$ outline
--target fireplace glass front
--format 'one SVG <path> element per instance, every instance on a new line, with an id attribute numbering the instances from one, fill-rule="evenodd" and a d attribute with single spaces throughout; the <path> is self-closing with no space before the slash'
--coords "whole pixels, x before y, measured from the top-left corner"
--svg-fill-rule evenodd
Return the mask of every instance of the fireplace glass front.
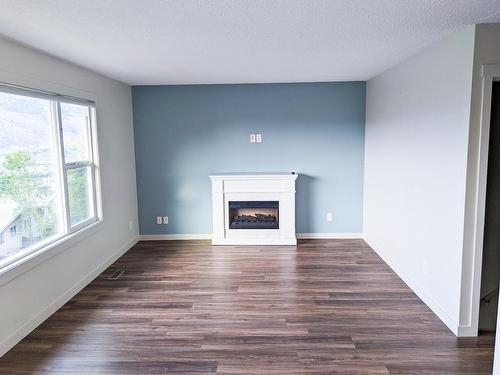
<path id="1" fill-rule="evenodd" d="M 229 229 L 279 229 L 279 201 L 229 201 Z"/>

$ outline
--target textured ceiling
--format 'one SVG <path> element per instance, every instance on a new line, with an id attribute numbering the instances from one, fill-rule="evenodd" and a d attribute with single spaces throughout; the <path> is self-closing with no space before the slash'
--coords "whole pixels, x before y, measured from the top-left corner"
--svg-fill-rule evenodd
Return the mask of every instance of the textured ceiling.
<path id="1" fill-rule="evenodd" d="M 413 54 L 426 45 L 465 25 L 482 22 L 500 22 L 500 0 L 34 0 L 0 0 L 0 34 L 129 84 L 239 83 L 246 82 L 280 82 L 366 80 Z"/>

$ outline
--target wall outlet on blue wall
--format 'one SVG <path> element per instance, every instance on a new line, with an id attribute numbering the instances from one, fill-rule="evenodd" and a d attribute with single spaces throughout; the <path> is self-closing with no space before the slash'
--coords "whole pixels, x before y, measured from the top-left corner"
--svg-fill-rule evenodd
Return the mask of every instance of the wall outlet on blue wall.
<path id="1" fill-rule="evenodd" d="M 164 217 L 158 216 L 156 218 L 156 224 L 160 225 L 164 224 L 168 224 L 169 221 L 168 216 L 162 216 Z"/>

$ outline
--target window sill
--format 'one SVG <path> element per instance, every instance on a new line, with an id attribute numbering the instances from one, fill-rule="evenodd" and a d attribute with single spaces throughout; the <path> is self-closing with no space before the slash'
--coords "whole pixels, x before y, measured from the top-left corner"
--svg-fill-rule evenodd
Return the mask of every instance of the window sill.
<path id="1" fill-rule="evenodd" d="M 51 243 L 16 261 L 0 269 L 0 286 L 23 274 L 38 265 L 46 261 L 86 238 L 102 229 L 104 225 L 102 219 L 85 227 L 78 231 L 58 239 Z"/>

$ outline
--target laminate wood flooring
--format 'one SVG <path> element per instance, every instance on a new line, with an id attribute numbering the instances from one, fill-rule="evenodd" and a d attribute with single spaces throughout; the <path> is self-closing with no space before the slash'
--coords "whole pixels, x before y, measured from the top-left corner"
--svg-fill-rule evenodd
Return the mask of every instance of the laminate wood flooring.
<path id="1" fill-rule="evenodd" d="M 392 374 L 491 374 L 494 335 L 457 339 L 431 311 L 362 240 L 305 240 L 297 246 L 211 246 L 208 241 L 144 241 L 139 243 L 0 359 L 0 374 L 100 374 L 104 375 L 153 374 Z M 107 280 L 114 270 L 126 270 L 119 280 Z"/>

